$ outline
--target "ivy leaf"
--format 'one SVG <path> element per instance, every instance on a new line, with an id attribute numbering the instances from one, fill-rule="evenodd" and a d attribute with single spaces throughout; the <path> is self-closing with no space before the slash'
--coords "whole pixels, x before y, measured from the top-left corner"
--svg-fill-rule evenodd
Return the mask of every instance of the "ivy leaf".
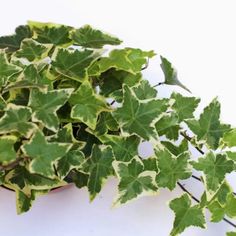
<path id="1" fill-rule="evenodd" d="M 56 179 L 50 179 L 37 174 L 33 174 L 29 172 L 28 167 L 29 166 L 22 166 L 18 165 L 6 175 L 6 183 L 12 185 L 10 186 L 14 188 L 14 190 L 20 190 L 26 194 L 30 196 L 31 190 L 47 190 L 61 186 L 67 184 L 63 181 Z"/>
<path id="2" fill-rule="evenodd" d="M 6 102 L 0 94 L 0 111 L 2 111 L 6 108 L 7 104 Z"/>
<path id="3" fill-rule="evenodd" d="M 46 57 L 47 57 L 48 53 L 52 47 L 52 45 L 44 45 L 37 42 L 32 39 L 24 39 L 21 44 L 21 46 L 19 50 L 15 53 L 15 56 L 21 58 L 25 58 L 29 60 L 30 62 L 42 59 Z"/>
<path id="4" fill-rule="evenodd" d="M 84 145 L 84 146 L 82 150 L 81 150 L 84 154 L 86 156 L 90 156 L 92 151 L 93 145 L 96 144 L 101 144 L 101 141 L 92 133 L 87 129 L 87 125 L 86 125 L 82 123 L 75 128 L 74 126 L 73 132 L 74 131 L 76 139 L 85 144 Z"/>
<path id="5" fill-rule="evenodd" d="M 166 187 L 171 190 L 175 189 L 176 184 L 179 179 L 186 179 L 190 177 L 192 173 L 188 163 L 189 157 L 189 153 L 187 152 L 180 154 L 177 157 L 172 154 L 165 148 L 156 147 L 155 149 L 155 153 L 157 158 L 157 163 L 159 171 L 159 172 L 156 178 L 156 181 L 159 187 Z"/>
<path id="6" fill-rule="evenodd" d="M 229 236 L 236 236 L 236 232 L 227 232 L 226 235 Z"/>
<path id="7" fill-rule="evenodd" d="M 91 155 L 84 164 L 85 168 L 87 167 L 87 171 L 85 172 L 89 173 L 88 184 L 88 188 L 90 195 L 90 200 L 92 201 L 101 190 L 103 184 L 107 177 L 113 174 L 113 172 L 112 163 L 114 159 L 111 147 L 107 146 L 100 146 L 95 144 L 92 149 L 92 153 Z"/>
<path id="8" fill-rule="evenodd" d="M 71 116 L 73 119 L 77 119 L 81 121 L 87 125 L 92 129 L 96 128 L 97 119 L 99 114 L 103 111 L 110 111 L 110 110 L 107 105 L 104 98 L 96 94 L 95 93 L 91 85 L 88 81 L 85 81 L 84 83 L 80 85 L 79 89 L 71 95 L 71 97 L 69 101 L 73 105 L 71 112 Z"/>
<path id="9" fill-rule="evenodd" d="M 203 171 L 206 177 L 207 190 L 215 192 L 218 189 L 220 184 L 222 183 L 225 178 L 225 174 L 232 172 L 234 169 L 234 162 L 231 160 L 227 160 L 227 156 L 223 154 L 217 154 L 215 155 L 211 150 L 210 152 L 206 154 L 207 155 L 203 157 L 198 159 L 198 162 L 191 162 L 194 168 L 197 170 Z"/>
<path id="10" fill-rule="evenodd" d="M 78 144 L 80 142 L 74 137 L 73 132 L 73 128 L 72 123 L 68 123 L 57 131 L 57 133 L 53 135 L 48 137 L 47 140 L 51 142 L 68 143 Z"/>
<path id="11" fill-rule="evenodd" d="M 226 204 L 222 205 L 217 201 L 213 201 L 209 206 L 208 204 L 208 208 L 212 215 L 211 216 L 211 221 L 214 222 L 218 222 L 223 219 L 225 215 L 226 215 L 231 218 L 234 218 L 236 215 L 236 199 L 233 195 L 232 193 L 227 196 Z"/>
<path id="12" fill-rule="evenodd" d="M 154 171 L 145 171 L 144 166 L 140 159 L 139 160 L 136 156 L 130 163 L 117 162 L 117 161 L 113 162 L 113 166 L 117 176 L 118 176 L 119 182 L 118 189 L 119 191 L 117 199 L 116 199 L 114 204 L 117 205 L 125 203 L 129 201 L 142 195 L 143 196 L 147 195 L 154 194 L 157 192 L 157 187 L 154 180 L 155 178 L 156 172 Z"/>
<path id="13" fill-rule="evenodd" d="M 180 122 L 186 119 L 193 118 L 193 113 L 197 107 L 200 101 L 200 99 L 193 97 L 185 97 L 178 93 L 173 93 L 171 96 L 171 98 L 175 101 L 172 107 L 177 114 Z"/>
<path id="14" fill-rule="evenodd" d="M 72 27 L 68 26 L 50 23 L 44 23 L 29 21 L 28 23 L 31 29 L 34 33 L 34 38 L 39 42 L 45 44 L 64 45 L 72 44 L 71 43 L 71 39 L 69 38 L 69 34 L 72 29 Z"/>
<path id="15" fill-rule="evenodd" d="M 140 139 L 138 136 L 134 135 L 128 137 L 124 137 L 115 135 L 105 135 L 102 137 L 100 137 L 100 140 L 107 145 L 110 145 L 112 148 L 114 154 L 115 160 L 124 162 L 128 162 L 132 160 L 135 156 L 138 156 L 138 147 L 140 143 Z"/>
<path id="16" fill-rule="evenodd" d="M 8 164 L 16 159 L 16 151 L 14 149 L 14 145 L 17 140 L 17 137 L 12 135 L 5 135 L 0 137 L 0 163 L 2 163 L 4 165 Z"/>
<path id="17" fill-rule="evenodd" d="M 101 112 L 98 119 L 95 130 L 92 133 L 96 135 L 96 136 L 100 136 L 105 134 L 109 131 L 107 130 L 115 131 L 119 130 L 119 126 L 116 121 L 113 117 L 110 112 Z"/>
<path id="18" fill-rule="evenodd" d="M 219 145 L 219 141 L 222 137 L 226 131 L 230 130 L 230 125 L 222 124 L 221 124 L 219 120 L 220 112 L 220 104 L 217 100 L 216 98 L 206 107 L 201 115 L 199 120 L 191 119 L 185 121 L 191 130 L 197 135 L 197 139 L 206 141 L 210 148 L 217 149 Z"/>
<path id="19" fill-rule="evenodd" d="M 33 201 L 36 199 L 35 192 L 31 191 L 33 192 L 29 195 L 27 195 L 22 191 L 18 190 L 14 191 L 16 192 L 16 200 L 17 214 L 21 214 L 28 211 L 32 206 Z"/>
<path id="20" fill-rule="evenodd" d="M 165 146 L 173 155 L 177 156 L 182 153 L 188 151 L 188 141 L 185 139 L 183 139 L 181 143 L 178 146 L 169 141 L 161 141 L 161 144 Z"/>
<path id="21" fill-rule="evenodd" d="M 159 136 L 163 136 L 164 135 L 169 139 L 173 140 L 177 140 L 179 136 L 179 132 L 180 128 L 178 120 L 178 115 L 172 112 L 173 113 L 168 113 L 164 115 L 155 123 L 155 127 L 157 132 Z"/>
<path id="22" fill-rule="evenodd" d="M 75 169 L 81 166 L 85 159 L 84 155 L 81 151 L 77 150 L 70 150 L 67 154 L 60 159 L 57 164 L 57 172 L 61 179 L 64 179 L 69 173 L 72 169 Z"/>
<path id="23" fill-rule="evenodd" d="M 5 52 L 2 50 L 0 50 L 0 84 L 1 86 L 3 84 L 2 80 L 6 79 L 21 71 L 22 69 L 19 67 L 15 65 L 9 63 Z"/>
<path id="24" fill-rule="evenodd" d="M 78 171 L 74 170 L 70 172 L 71 179 L 71 183 L 72 182 L 74 183 L 76 187 L 80 189 L 80 188 L 87 187 L 89 175 L 80 171 Z"/>
<path id="25" fill-rule="evenodd" d="M 233 129 L 229 131 L 224 133 L 223 137 L 223 141 L 222 139 L 224 145 L 226 145 L 228 147 L 232 147 L 236 146 L 236 129 Z"/>
<path id="26" fill-rule="evenodd" d="M 22 106 L 18 106 L 13 104 L 8 104 L 4 114 L 0 119 L 0 134 L 5 134 L 11 132 L 18 132 L 23 135 L 27 138 L 29 138 L 35 130 L 37 128 L 36 125 L 30 122 L 29 121 L 31 117 L 32 112 L 30 108 Z"/>
<path id="27" fill-rule="evenodd" d="M 90 25 L 86 25 L 76 30 L 71 33 L 71 37 L 74 41 L 75 44 L 83 47 L 92 48 L 101 48 L 105 45 L 118 45 L 123 42 L 122 41 L 115 37 L 108 34 L 102 32 L 102 31 L 95 29 L 93 29 Z"/>
<path id="28" fill-rule="evenodd" d="M 18 26 L 15 31 L 15 34 L 7 36 L 4 36 L 0 37 L 0 48 L 7 48 L 8 51 L 13 52 L 19 49 L 20 47 L 21 41 L 26 38 L 30 38 L 32 37 L 32 33 L 29 27 L 30 26 L 24 25 L 20 25 L 22 26 Z"/>
<path id="29" fill-rule="evenodd" d="M 187 227 L 191 226 L 195 226 L 203 228 L 205 228 L 205 218 L 203 212 L 203 210 L 197 205 L 191 206 L 191 200 L 187 194 L 183 194 L 180 198 L 177 198 L 171 201 L 169 205 L 171 209 L 175 212 L 175 218 L 173 228 L 170 234 L 172 236 L 178 235 L 179 234 L 183 232 Z"/>
<path id="30" fill-rule="evenodd" d="M 113 68 L 114 69 L 109 69 L 109 70 L 101 74 L 98 81 L 100 86 L 101 92 L 100 92 L 103 96 L 107 97 L 112 96 L 110 97 L 114 97 L 114 92 L 115 92 L 122 89 L 122 85 L 125 84 L 131 87 L 139 83 L 139 82 L 142 78 L 142 77 L 141 73 L 133 74 L 130 73 L 125 71 L 120 70 L 116 70 Z M 122 97 L 122 92 L 121 95 Z"/>
<path id="31" fill-rule="evenodd" d="M 139 100 L 144 100 L 149 99 L 156 98 L 157 94 L 156 88 L 155 90 L 152 86 L 151 88 L 151 86 L 147 80 L 141 80 L 139 84 L 133 88 L 133 90 L 136 96 Z"/>
<path id="32" fill-rule="evenodd" d="M 154 128 L 153 122 L 160 114 L 166 110 L 168 106 L 166 100 L 152 100 L 143 102 L 137 99 L 137 98 L 132 91 L 128 86 L 124 86 L 123 89 L 124 96 L 124 100 L 122 106 L 113 112 L 113 116 L 121 127 L 122 131 L 131 135 L 136 134 L 143 138 L 143 139 L 148 140 L 152 137 L 156 137 L 156 134 Z"/>
<path id="33" fill-rule="evenodd" d="M 48 143 L 45 138 L 45 137 L 41 131 L 37 131 L 30 141 L 22 146 L 22 149 L 25 154 L 29 156 L 32 160 L 29 167 L 31 173 L 41 174 L 42 175 L 49 178 L 54 178 L 55 176 L 53 164 L 58 160 L 64 156 L 68 151 L 71 146 L 70 144 L 60 143 Z"/>
<path id="34" fill-rule="evenodd" d="M 227 157 L 232 160 L 235 161 L 236 161 L 236 152 L 228 151 L 226 151 Z"/>
<path id="35" fill-rule="evenodd" d="M 58 130 L 59 126 L 59 121 L 56 112 L 60 107 L 64 105 L 69 98 L 73 90 L 74 89 L 59 89 L 50 91 L 46 92 L 43 92 L 39 90 L 32 90 L 30 95 L 29 104 L 33 111 L 32 120 L 35 122 L 42 122 L 45 126 L 47 128 L 55 132 Z"/>
<path id="36" fill-rule="evenodd" d="M 156 54 L 152 51 L 143 51 L 139 49 L 131 48 L 127 48 L 123 49 L 116 49 L 111 51 L 109 55 L 109 57 L 104 57 L 94 63 L 89 69 L 89 75 L 99 76 L 102 73 L 112 68 L 129 72 L 130 73 L 135 74 L 139 73 L 142 69 L 143 65 L 147 64 L 147 58 L 152 58 Z"/>
<path id="37" fill-rule="evenodd" d="M 91 50 L 87 50 L 79 51 L 81 50 L 76 50 L 58 49 L 56 54 L 55 57 L 52 62 L 53 69 L 54 69 L 60 74 L 71 78 L 79 81 L 82 82 L 87 78 L 87 69 L 94 60 L 95 60 L 93 51 Z"/>
<path id="38" fill-rule="evenodd" d="M 165 79 L 164 83 L 168 85 L 176 85 L 182 88 L 191 93 L 191 91 L 185 86 L 180 82 L 177 76 L 177 72 L 170 62 L 165 58 L 161 56 L 161 62 L 162 62 L 160 66 L 161 66 L 163 72 L 165 77 Z"/>
<path id="39" fill-rule="evenodd" d="M 30 194 L 28 194 L 28 195 L 23 192 L 19 190 L 16 190 L 16 200 L 17 214 L 21 214 L 27 212 L 32 206 L 32 204 L 36 198 L 36 197 L 41 195 L 49 193 L 48 192 L 48 190 L 32 190 Z"/>

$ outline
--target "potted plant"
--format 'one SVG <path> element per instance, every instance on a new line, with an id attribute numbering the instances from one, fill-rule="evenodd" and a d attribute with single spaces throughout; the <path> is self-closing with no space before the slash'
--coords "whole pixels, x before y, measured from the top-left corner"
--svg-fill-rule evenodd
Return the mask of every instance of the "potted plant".
<path id="1" fill-rule="evenodd" d="M 157 55 L 152 51 L 145 51 L 135 48 L 111 48 L 123 42 L 116 37 L 93 28 L 87 25 L 77 29 L 69 26 L 49 23 L 30 22 L 26 25 L 17 27 L 14 35 L 0 37 L 0 184 L 16 192 L 17 213 L 27 212 L 38 195 L 46 194 L 53 189 L 73 183 L 79 188 L 88 187 L 91 202 L 99 193 L 108 176 L 114 176 L 119 180 L 118 193 L 113 205 L 124 204 L 141 196 L 157 194 L 160 188 L 166 188 L 171 191 L 180 186 L 184 193 L 168 204 L 175 214 L 175 219 L 170 235 L 177 235 L 184 231 L 186 227 L 195 226 L 205 228 L 205 209 L 211 212 L 211 221 L 216 222 L 223 220 L 236 227 L 229 219 L 236 216 L 236 200 L 234 192 L 225 178 L 227 174 L 235 171 L 236 152 L 229 148 L 236 146 L 236 130 L 229 125 L 220 122 L 220 104 L 216 98 L 204 109 L 199 117 L 195 117 L 194 112 L 201 100 L 193 96 L 185 96 L 175 92 L 168 98 L 158 97 L 157 88 L 161 85 L 177 85 L 190 92 L 178 79 L 176 70 L 168 60 L 161 56 L 161 66 L 166 80 L 153 86 L 143 78 L 142 72 L 148 65 L 148 60 Z M 202 182 L 204 189 L 200 200 L 193 196 L 180 181 L 190 178 Z M 138 147 L 144 140 L 153 144 L 154 154 L 147 158 L 140 157 Z M 197 160 L 192 158 L 191 147 L 195 148 L 201 155 Z M 200 176 L 193 175 L 193 170 L 198 171 Z M 192 204 L 191 199 L 197 202 Z M 227 235 L 236 235 L 231 232 Z"/>

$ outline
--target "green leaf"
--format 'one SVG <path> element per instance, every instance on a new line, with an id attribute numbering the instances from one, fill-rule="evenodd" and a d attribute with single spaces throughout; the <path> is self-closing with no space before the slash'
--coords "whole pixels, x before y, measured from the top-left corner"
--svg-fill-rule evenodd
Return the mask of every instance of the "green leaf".
<path id="1" fill-rule="evenodd" d="M 90 200 L 92 201 L 101 190 L 102 186 L 107 178 L 109 176 L 113 174 L 113 170 L 112 163 L 114 159 L 111 147 L 107 146 L 103 146 L 95 145 L 93 147 L 91 156 L 86 160 L 85 164 L 84 164 L 86 169 L 87 166 L 87 171 L 85 172 L 89 173 L 88 184 L 88 188 L 90 195 Z"/>
<path id="2" fill-rule="evenodd" d="M 22 69 L 19 67 L 15 65 L 9 63 L 5 52 L 6 51 L 0 50 L 0 85 L 5 84 L 1 81 L 8 78 L 21 71 Z"/>
<path id="3" fill-rule="evenodd" d="M 51 64 L 56 71 L 58 73 L 66 77 L 68 77 L 79 81 L 82 82 L 87 78 L 87 70 L 90 65 L 95 59 L 95 58 L 94 54 L 92 50 L 72 50 L 64 49 L 60 48 L 62 49 L 58 49 L 53 58 L 52 64 Z"/>
<path id="4" fill-rule="evenodd" d="M 31 190 L 50 190 L 50 189 L 65 185 L 66 183 L 63 181 L 56 179 L 49 179 L 37 174 L 33 174 L 29 172 L 28 167 L 29 166 L 22 166 L 18 165 L 6 175 L 6 183 L 11 185 L 11 187 L 15 190 L 19 190 L 23 192 L 28 195 L 31 193 Z"/>
<path id="5" fill-rule="evenodd" d="M 23 192 L 19 190 L 17 190 L 16 193 L 16 202 L 17 210 L 17 214 L 21 214 L 28 211 L 32 206 L 32 204 L 36 197 L 35 196 L 35 192 L 31 191 L 33 192 L 29 195 L 27 195 Z"/>
<path id="6" fill-rule="evenodd" d="M 82 150 L 81 150 L 84 154 L 86 156 L 90 156 L 92 151 L 92 148 L 94 144 L 101 144 L 101 141 L 93 134 L 88 130 L 86 125 L 82 123 L 81 123 L 77 126 L 79 127 L 74 127 L 73 131 L 74 131 L 76 139 L 84 143 L 84 146 Z"/>
<path id="7" fill-rule="evenodd" d="M 47 190 L 32 190 L 30 194 L 28 194 L 28 195 L 23 192 L 19 190 L 16 190 L 16 198 L 17 214 L 21 214 L 27 212 L 32 206 L 33 201 L 37 198 L 35 197 L 45 194 L 49 193 L 48 192 Z"/>
<path id="8" fill-rule="evenodd" d="M 172 107 L 177 114 L 180 122 L 186 119 L 192 118 L 194 117 L 193 113 L 197 107 L 200 101 L 200 99 L 193 97 L 185 97 L 178 93 L 173 93 L 171 96 L 171 98 L 175 101 Z"/>
<path id="9" fill-rule="evenodd" d="M 223 140 L 222 140 L 224 145 L 226 145 L 228 147 L 232 147 L 236 146 L 236 129 L 233 129 L 228 132 L 225 132 L 223 136 Z"/>
<path id="10" fill-rule="evenodd" d="M 163 136 L 164 135 L 169 139 L 173 140 L 177 140 L 179 137 L 179 132 L 180 128 L 178 120 L 178 115 L 172 112 L 164 115 L 155 123 L 155 127 L 157 132 L 159 136 Z"/>
<path id="11" fill-rule="evenodd" d="M 95 130 L 92 133 L 99 137 L 100 136 L 105 134 L 109 131 L 108 130 L 114 131 L 118 131 L 119 130 L 119 126 L 116 121 L 113 117 L 110 112 L 101 112 L 98 119 Z"/>
<path id="12" fill-rule="evenodd" d="M 225 205 L 227 203 L 227 199 L 228 195 L 232 194 L 233 192 L 233 191 L 229 184 L 225 181 L 221 184 L 221 186 L 220 187 L 214 195 L 209 199 L 208 200 L 208 204 L 214 202 L 212 201 L 216 201 L 222 205 Z"/>
<path id="13" fill-rule="evenodd" d="M 76 187 L 80 189 L 80 188 L 87 187 L 89 175 L 82 172 L 73 170 L 73 171 L 70 172 L 71 179 L 71 183 L 72 182 L 74 183 Z"/>
<path id="14" fill-rule="evenodd" d="M 228 158 L 234 161 L 236 161 L 236 152 L 228 151 L 226 153 Z"/>
<path id="15" fill-rule="evenodd" d="M 29 121 L 31 117 L 32 112 L 30 108 L 22 106 L 18 106 L 13 104 L 8 104 L 4 114 L 0 119 L 0 134 L 5 134 L 11 132 L 17 132 L 28 138 L 33 134 L 36 128 L 36 125 L 30 122 Z"/>
<path id="16" fill-rule="evenodd" d="M 45 137 L 41 131 L 37 131 L 30 141 L 23 145 L 22 148 L 23 152 L 31 158 L 32 158 L 32 160 L 30 164 L 30 172 L 33 173 L 40 174 L 46 177 L 51 178 L 55 178 L 54 167 L 55 162 L 64 156 L 68 151 L 71 146 L 71 145 L 63 143 L 48 143 L 45 138 Z"/>
<path id="17" fill-rule="evenodd" d="M 170 62 L 165 58 L 161 56 L 161 65 L 160 65 L 164 74 L 165 78 L 165 79 L 164 83 L 168 85 L 176 85 L 182 88 L 191 93 L 191 91 L 185 86 L 180 82 L 177 76 L 177 72 Z"/>
<path id="18" fill-rule="evenodd" d="M 58 90 L 54 90 L 46 92 L 42 92 L 39 90 L 32 90 L 30 95 L 29 104 L 28 104 L 32 109 L 33 112 L 32 119 L 35 122 L 42 122 L 45 126 L 47 128 L 55 132 L 58 130 L 59 126 L 59 121 L 56 112 L 59 108 L 65 104 L 69 98 L 73 90 L 74 89 L 56 89 Z"/>
<path id="19" fill-rule="evenodd" d="M 114 154 L 115 160 L 124 162 L 128 162 L 132 160 L 134 157 L 138 155 L 138 147 L 140 143 L 140 138 L 134 135 L 128 137 L 124 137 L 115 135 L 106 135 L 100 138 L 100 140 L 104 143 L 111 146 Z"/>
<path id="20" fill-rule="evenodd" d="M 131 48 L 126 48 L 124 49 L 116 49 L 111 51 L 109 55 L 109 57 L 104 57 L 94 63 L 89 69 L 89 75 L 99 76 L 102 73 L 112 68 L 129 72 L 133 74 L 139 73 L 142 69 L 142 68 L 147 62 L 147 58 L 152 58 L 156 54 L 152 51 L 143 51 L 139 49 Z"/>
<path id="21" fill-rule="evenodd" d="M 166 187 L 172 190 L 175 188 L 176 184 L 179 179 L 186 179 L 190 177 L 192 173 L 188 163 L 189 157 L 190 157 L 189 152 L 185 152 L 180 154 L 177 156 L 175 156 L 169 152 L 166 148 L 156 146 L 158 147 L 155 148 L 155 152 L 157 159 L 157 163 L 159 171 L 158 175 L 157 173 L 156 181 L 159 187 Z"/>
<path id="22" fill-rule="evenodd" d="M 18 26 L 15 30 L 15 34 L 7 36 L 4 36 L 0 37 L 0 48 L 7 48 L 8 51 L 13 52 L 19 49 L 20 47 L 20 45 L 23 39 L 27 38 L 31 38 L 32 37 L 32 33 L 29 27 L 30 26 L 24 25 L 20 25 L 22 26 Z"/>
<path id="23" fill-rule="evenodd" d="M 227 232 L 226 235 L 229 236 L 236 236 L 236 232 Z"/>
<path id="24" fill-rule="evenodd" d="M 181 143 L 178 145 L 176 145 L 169 141 L 161 141 L 161 144 L 165 146 L 173 155 L 177 156 L 182 153 L 186 151 L 188 151 L 188 141 L 185 139 L 183 139 Z"/>
<path id="25" fill-rule="evenodd" d="M 175 212 L 175 218 L 173 228 L 170 234 L 172 236 L 178 235 L 179 234 L 183 232 L 187 227 L 191 226 L 195 226 L 203 228 L 205 228 L 205 219 L 203 211 L 198 205 L 191 206 L 191 200 L 187 194 L 185 194 L 180 197 L 181 198 L 177 198 L 171 201 L 169 205 L 171 209 Z"/>
<path id="26" fill-rule="evenodd" d="M 75 44 L 81 46 L 89 48 L 101 48 L 105 45 L 118 45 L 123 42 L 122 41 L 115 37 L 96 29 L 93 29 L 90 25 L 86 25 L 81 28 L 77 29 L 71 33 L 71 37 L 74 41 Z"/>
<path id="27" fill-rule="evenodd" d="M 140 159 L 139 160 L 136 156 L 131 162 L 127 163 L 120 162 L 116 161 L 113 164 L 114 169 L 119 180 L 118 190 L 119 190 L 118 196 L 114 204 L 117 205 L 125 203 L 131 200 L 141 196 L 151 195 L 156 194 L 157 190 L 157 187 L 154 180 L 156 175 L 156 171 L 145 171 L 144 166 Z"/>
<path id="28" fill-rule="evenodd" d="M 73 105 L 71 112 L 71 116 L 73 119 L 77 119 L 81 121 L 87 125 L 92 129 L 96 128 L 97 119 L 99 114 L 103 111 L 108 111 L 110 110 L 107 105 L 104 98 L 96 94 L 95 93 L 91 85 L 88 81 L 85 81 L 79 88 L 79 89 L 72 94 L 70 99 L 69 101 L 71 105 Z"/>
<path id="29" fill-rule="evenodd" d="M 70 150 L 67 154 L 60 159 L 57 164 L 57 172 L 61 179 L 64 179 L 69 173 L 72 169 L 75 169 L 81 166 L 85 159 L 84 155 L 81 151 L 77 150 Z"/>
<path id="30" fill-rule="evenodd" d="M 234 162 L 231 160 L 227 160 L 227 156 L 222 154 L 216 154 L 216 155 L 211 151 L 204 156 L 205 157 L 200 158 L 199 157 L 197 162 L 192 162 L 193 167 L 197 170 L 203 171 L 205 175 L 206 179 L 207 189 L 214 192 L 218 189 L 220 185 L 223 181 L 225 179 L 225 175 L 228 173 L 232 172 L 234 169 Z"/>
<path id="31" fill-rule="evenodd" d="M 221 124 L 219 119 L 220 115 L 220 104 L 217 100 L 216 98 L 206 107 L 201 115 L 199 120 L 194 119 L 190 119 L 185 121 L 191 130 L 197 135 L 197 139 L 200 140 L 206 141 L 210 148 L 217 149 L 219 145 L 219 139 L 223 137 L 224 133 L 230 129 L 230 125 L 222 124 Z"/>
<path id="32" fill-rule="evenodd" d="M 38 42 L 46 44 L 63 45 L 67 45 L 71 44 L 71 39 L 69 38 L 69 34 L 72 29 L 72 27 L 68 26 L 50 23 L 44 23 L 29 21 L 28 23 L 31 29 L 34 33 L 34 37 Z"/>
<path id="33" fill-rule="evenodd" d="M 4 110 L 6 107 L 7 103 L 6 102 L 0 94 L 0 111 Z"/>
<path id="34" fill-rule="evenodd" d="M 43 62 L 42 65 L 37 63 L 37 67 L 35 64 L 31 64 L 25 67 L 24 72 L 23 70 L 24 80 L 25 80 L 34 84 L 39 87 L 48 87 L 49 90 L 53 89 L 53 85 L 51 84 L 55 81 L 52 81 L 56 78 L 50 78 L 48 75 L 48 71 L 47 73 L 48 66 L 45 66 Z M 42 66 L 42 69 L 41 67 Z"/>
<path id="35" fill-rule="evenodd" d="M 15 56 L 21 58 L 25 58 L 29 60 L 30 62 L 42 59 L 46 57 L 47 57 L 48 53 L 52 47 L 52 45 L 44 45 L 37 42 L 32 39 L 24 39 L 21 44 L 21 46 L 19 50 L 15 53 Z"/>
<path id="36" fill-rule="evenodd" d="M 136 96 L 139 100 L 144 100 L 149 99 L 156 98 L 157 94 L 157 91 L 151 86 L 147 80 L 141 80 L 139 84 L 133 88 L 133 90 Z"/>
<path id="37" fill-rule="evenodd" d="M 5 181 L 5 171 L 0 171 L 0 185 L 3 185 Z"/>
<path id="38" fill-rule="evenodd" d="M 8 164 L 16 159 L 16 151 L 14 149 L 14 145 L 17 140 L 17 137 L 12 135 L 5 135 L 0 137 L 0 163 L 4 165 Z"/>
<path id="39" fill-rule="evenodd" d="M 156 133 L 154 127 L 153 121 L 163 112 L 167 109 L 168 105 L 166 100 L 152 100 L 143 102 L 138 100 L 131 89 L 127 86 L 124 86 L 123 90 L 124 96 L 124 100 L 122 106 L 113 112 L 113 116 L 117 121 L 121 128 L 124 133 L 128 133 L 129 135 L 136 134 L 143 138 L 143 139 L 148 140 L 152 137 L 156 137 Z"/>
<path id="40" fill-rule="evenodd" d="M 236 217 L 236 199 L 233 195 L 232 193 L 227 196 L 226 204 L 222 205 L 217 201 L 213 201 L 208 207 L 208 208 L 212 215 L 211 216 L 211 221 L 213 222 L 217 222 L 221 221 L 224 217 L 226 215 L 231 218 Z"/>
<path id="41" fill-rule="evenodd" d="M 68 143 L 72 143 L 77 145 L 79 142 L 74 136 L 73 132 L 73 128 L 72 123 L 68 123 L 57 131 L 57 133 L 53 135 L 48 137 L 48 141 L 53 142 Z"/>
<path id="42" fill-rule="evenodd" d="M 127 84 L 130 88 L 131 87 L 139 83 L 139 82 L 142 78 L 142 77 L 141 73 L 133 74 L 130 73 L 125 71 L 120 70 L 116 70 L 113 68 L 114 69 L 109 69 L 109 70 L 101 74 L 101 75 L 99 78 L 98 82 L 100 86 L 101 92 L 100 92 L 103 96 L 107 97 L 112 96 L 110 97 L 114 97 L 114 92 L 118 91 L 116 90 L 121 90 L 123 84 Z M 140 93 L 142 92 L 141 90 Z M 122 92 L 121 95 L 122 97 Z"/>

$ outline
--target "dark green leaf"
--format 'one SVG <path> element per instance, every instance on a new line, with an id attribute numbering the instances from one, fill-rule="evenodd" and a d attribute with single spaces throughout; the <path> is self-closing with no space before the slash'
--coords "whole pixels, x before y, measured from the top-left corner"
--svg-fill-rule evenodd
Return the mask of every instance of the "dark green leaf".
<path id="1" fill-rule="evenodd" d="M 121 107 L 114 111 L 113 115 L 116 120 L 121 127 L 124 133 L 132 134 L 136 134 L 144 139 L 148 140 L 152 137 L 156 137 L 156 133 L 155 133 L 153 121 L 163 112 L 167 109 L 168 105 L 166 100 L 151 100 L 147 102 L 142 102 L 137 99 L 133 92 L 128 86 L 124 86 L 123 91 L 124 89 L 124 101 Z"/>
<path id="2" fill-rule="evenodd" d="M 203 212 L 203 210 L 197 205 L 191 206 L 191 200 L 187 194 L 183 194 L 180 198 L 177 198 L 171 201 L 169 205 L 171 209 L 175 212 L 175 219 L 174 223 L 173 228 L 170 234 L 172 236 L 178 235 L 184 231 L 187 227 L 191 226 L 195 226 L 203 228 L 205 228 L 205 218 Z"/>
<path id="3" fill-rule="evenodd" d="M 0 37 L 0 48 L 7 48 L 10 52 L 15 51 L 19 49 L 20 47 L 21 41 L 26 38 L 30 38 L 32 37 L 32 33 L 29 27 L 30 26 L 24 25 L 20 25 L 22 26 L 18 26 L 15 31 L 15 34 L 8 36 L 4 36 Z"/>
<path id="4" fill-rule="evenodd" d="M 165 77 L 165 79 L 164 83 L 168 85 L 176 85 L 182 88 L 191 93 L 191 91 L 185 86 L 180 82 L 177 76 L 177 72 L 170 62 L 165 58 L 161 56 L 161 67 Z"/>
<path id="5" fill-rule="evenodd" d="M 219 119 L 220 117 L 220 104 L 217 100 L 216 98 L 206 107 L 201 115 L 199 120 L 194 119 L 186 120 L 186 122 L 190 129 L 197 135 L 197 139 L 206 141 L 210 148 L 217 149 L 219 145 L 219 141 L 223 136 L 226 131 L 230 130 L 230 126 L 225 124 L 221 124 Z"/>
<path id="6" fill-rule="evenodd" d="M 96 29 L 93 29 L 90 25 L 86 25 L 76 30 L 71 33 L 71 37 L 74 41 L 75 44 L 81 46 L 89 48 L 101 48 L 105 45 L 119 45 L 122 41 L 115 37 Z"/>

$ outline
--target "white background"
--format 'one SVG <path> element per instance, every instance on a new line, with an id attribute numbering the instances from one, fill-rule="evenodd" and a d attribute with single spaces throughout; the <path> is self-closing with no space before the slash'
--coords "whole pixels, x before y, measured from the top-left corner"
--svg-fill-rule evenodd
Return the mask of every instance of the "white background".
<path id="1" fill-rule="evenodd" d="M 222 121 L 231 123 L 236 127 L 236 111 L 235 107 L 236 95 L 235 91 L 236 83 L 236 33 L 236 1 L 223 0 L 219 1 L 203 0 L 172 0 L 148 0 L 144 1 L 124 0 L 115 1 L 109 0 L 56 0 L 42 0 L 38 1 L 26 0 L 7 0 L 1 2 L 0 25 L 0 35 L 13 33 L 14 28 L 20 24 L 25 24 L 27 20 L 48 21 L 67 24 L 77 27 L 89 24 L 118 36 L 125 41 L 125 46 L 138 47 L 145 49 L 153 49 L 158 53 L 168 58 L 178 69 L 179 78 L 192 91 L 194 95 L 202 98 L 201 109 L 217 95 L 222 105 Z M 13 236 L 47 236 L 51 235 L 64 236 L 146 236 L 167 236 L 172 225 L 174 215 L 168 208 L 167 202 L 182 192 L 178 189 L 173 192 L 161 191 L 158 197 L 145 197 L 122 207 L 114 209 L 111 208 L 112 200 L 116 193 L 116 180 L 110 179 L 102 192 L 94 202 L 90 204 L 86 190 L 78 190 L 73 187 L 41 197 L 35 203 L 30 212 L 20 216 L 16 216 L 14 193 L 0 188 L 0 235 Z M 190 236 L 219 236 L 224 235 L 227 230 L 234 230 L 224 222 L 217 224 L 207 223 L 208 229 L 203 230 L 194 227 L 187 230 L 181 235 Z M 159 59 L 151 61 L 149 69 L 144 73 L 153 85 L 163 80 L 163 76 L 159 67 Z M 194 192 L 198 193 L 199 185 L 195 182 L 185 184 Z M 165 94 L 174 87 L 160 88 L 160 94 Z M 173 88 L 179 91 L 184 92 L 181 89 Z"/>

